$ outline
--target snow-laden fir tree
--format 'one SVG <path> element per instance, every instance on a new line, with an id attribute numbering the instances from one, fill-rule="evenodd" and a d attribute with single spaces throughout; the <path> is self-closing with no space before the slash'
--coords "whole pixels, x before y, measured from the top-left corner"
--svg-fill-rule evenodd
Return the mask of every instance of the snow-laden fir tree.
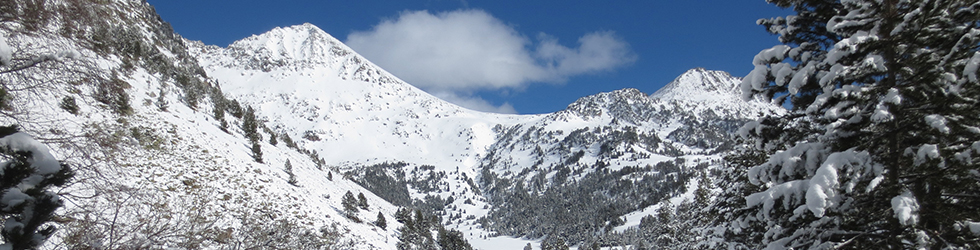
<path id="1" fill-rule="evenodd" d="M 5 159 L 0 165 L 0 213 L 4 221 L 1 233 L 3 240 L 0 249 L 33 249 L 38 247 L 55 232 L 55 227 L 48 224 L 53 217 L 56 209 L 63 206 L 58 194 L 47 189 L 53 186 L 63 186 L 73 175 L 72 169 L 58 161 L 49 153 L 48 148 L 24 133 L 18 132 L 16 127 L 12 126 L 0 127 L 0 153 Z"/>
<path id="2" fill-rule="evenodd" d="M 756 149 L 768 155 L 768 160 L 747 170 L 752 193 L 745 197 L 747 207 L 728 230 L 733 239 L 745 240 L 749 248 L 786 249 L 899 249 L 980 248 L 980 167 L 976 155 L 980 153 L 980 119 L 978 68 L 980 64 L 980 2 L 956 0 L 855 0 L 833 1 L 801 0 L 769 0 L 773 4 L 794 10 L 795 15 L 758 21 L 785 44 L 761 51 L 753 61 L 755 68 L 743 81 L 741 86 L 745 98 L 762 97 L 791 105 L 792 112 L 784 116 L 764 118 L 743 128 L 742 135 L 751 139 Z"/>

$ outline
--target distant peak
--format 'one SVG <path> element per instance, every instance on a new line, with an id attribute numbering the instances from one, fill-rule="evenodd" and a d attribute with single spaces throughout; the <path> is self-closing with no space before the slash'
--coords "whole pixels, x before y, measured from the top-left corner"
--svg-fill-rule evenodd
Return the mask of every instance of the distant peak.
<path id="1" fill-rule="evenodd" d="M 633 88 L 623 88 L 625 89 L 615 90 L 609 93 L 619 96 L 642 96 L 643 94 L 639 89 Z"/>
<path id="2" fill-rule="evenodd" d="M 729 74 L 729 73 L 724 71 L 710 70 L 704 68 L 698 67 L 689 70 L 684 73 L 675 80 L 676 83 L 677 79 L 688 78 L 730 78 L 734 77 Z M 718 79 L 710 79 L 713 80 L 720 80 Z"/>
<path id="3" fill-rule="evenodd" d="M 297 62 L 305 61 L 312 62 L 323 62 L 332 56 L 332 50 L 348 51 L 340 54 L 350 54 L 349 49 L 338 40 L 332 36 L 311 23 L 304 23 L 297 25 L 282 27 L 277 27 L 267 32 L 240 40 L 233 43 L 228 48 L 234 50 L 254 54 L 263 59 L 271 61 L 275 64 L 281 64 L 286 61 Z"/>
<path id="4" fill-rule="evenodd" d="M 737 94 L 739 78 L 735 77 L 724 71 L 709 70 L 698 67 L 689 70 L 677 77 L 677 78 L 650 96 L 654 98 L 662 98 L 683 99 L 686 97 L 709 94 Z"/>
<path id="5" fill-rule="evenodd" d="M 308 40 L 319 40 L 327 42 L 339 41 L 315 25 L 308 23 L 304 23 L 302 24 L 284 27 L 277 27 L 260 35 L 256 35 L 242 40 L 243 41 L 252 40 L 256 38 L 274 39 L 291 40 L 297 42 L 308 42 Z"/>
<path id="6" fill-rule="evenodd" d="M 302 24 L 284 27 L 278 27 L 272 30 L 274 31 L 278 30 L 285 31 L 300 32 L 321 33 L 329 35 L 324 31 L 317 26 L 313 24 L 309 23 L 304 23 Z"/>
<path id="7" fill-rule="evenodd" d="M 300 27 L 305 28 L 321 30 L 318 27 L 312 24 L 307 22 L 308 23 L 304 23 L 299 25 L 290 26 L 293 27 Z"/>

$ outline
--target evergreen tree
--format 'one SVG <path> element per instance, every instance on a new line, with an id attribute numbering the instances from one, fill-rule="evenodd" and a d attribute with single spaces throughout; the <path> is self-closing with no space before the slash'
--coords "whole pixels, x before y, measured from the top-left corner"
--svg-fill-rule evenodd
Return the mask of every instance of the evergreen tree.
<path id="1" fill-rule="evenodd" d="M 74 98 L 74 97 L 69 96 L 65 96 L 59 105 L 59 107 L 68 112 L 74 115 L 78 115 L 79 108 Z"/>
<path id="2" fill-rule="evenodd" d="M 564 240 L 558 237 L 548 236 L 542 241 L 541 245 L 541 249 L 544 250 L 569 250 L 569 248 L 566 244 Z"/>
<path id="3" fill-rule="evenodd" d="M 276 146 L 278 143 L 277 137 L 275 133 L 269 133 L 270 137 L 269 143 L 274 146 Z"/>
<path id="4" fill-rule="evenodd" d="M 463 236 L 462 232 L 454 229 L 448 230 L 440 226 L 437 236 L 437 241 L 439 246 L 441 250 L 472 250 L 472 246 L 467 242 Z"/>
<path id="5" fill-rule="evenodd" d="M 784 44 L 760 52 L 754 59 L 755 68 L 742 82 L 743 98 L 769 98 L 778 103 L 788 102 L 793 108 L 787 115 L 760 119 L 741 129 L 756 150 L 769 155 L 769 161 L 751 167 L 747 174 L 753 192 L 744 198 L 749 209 L 739 214 L 730 229 L 740 233 L 732 238 L 746 240 L 747 248 L 890 249 L 978 248 L 980 238 L 967 227 L 980 221 L 980 182 L 976 156 L 980 151 L 980 117 L 977 112 L 980 86 L 977 76 L 980 64 L 980 5 L 975 1 L 941 0 L 883 1 L 855 0 L 849 1 L 769 0 L 777 6 L 794 9 L 796 15 L 759 21 Z"/>
<path id="6" fill-rule="evenodd" d="M 404 222 L 404 226 L 399 229 L 400 233 L 399 237 L 399 241 L 396 246 L 398 250 L 426 250 L 437 249 L 436 244 L 432 237 L 430 229 L 420 210 L 415 210 L 415 219 L 413 220 L 410 215 L 408 215 Z M 406 210 L 405 214 L 411 214 L 412 213 Z"/>
<path id="7" fill-rule="evenodd" d="M 164 88 L 161 87 L 158 94 L 156 103 L 155 104 L 160 111 L 167 112 L 169 108 L 169 105 L 165 98 L 167 93 Z"/>
<path id="8" fill-rule="evenodd" d="M 281 135 L 281 139 L 287 147 L 292 148 L 297 148 L 297 146 L 295 143 L 288 134 L 289 133 L 284 133 Z"/>
<path id="9" fill-rule="evenodd" d="M 352 219 L 356 218 L 356 215 L 358 211 L 357 201 L 351 191 L 347 191 L 342 198 L 342 205 L 345 213 L 347 217 Z"/>
<path id="10" fill-rule="evenodd" d="M 429 222 L 425 217 L 421 211 L 417 209 L 413 211 L 415 215 L 414 220 L 416 227 L 420 231 L 428 232 L 429 238 L 431 238 L 430 226 Z"/>
<path id="11" fill-rule="evenodd" d="M 411 220 L 411 212 L 407 209 L 403 207 L 401 207 L 396 211 L 395 216 L 396 221 L 397 221 L 401 223 L 406 223 Z"/>
<path id="12" fill-rule="evenodd" d="M 533 248 L 531 244 L 532 243 L 527 243 L 525 247 L 524 246 L 523 250 L 533 250 Z"/>
<path id="13" fill-rule="evenodd" d="M 298 180 L 297 182 L 296 177 L 292 170 L 292 165 L 288 158 L 284 165 L 285 172 L 287 173 L 288 177 L 288 178 L 287 182 L 293 186 L 297 186 Z"/>
<path id="14" fill-rule="evenodd" d="M 227 108 L 229 112 L 233 116 L 237 118 L 242 118 L 244 114 L 244 112 L 240 104 L 237 100 L 233 99 L 228 103 L 228 104 Z"/>
<path id="15" fill-rule="evenodd" d="M 35 249 L 54 233 L 55 229 L 54 225 L 47 225 L 54 216 L 54 212 L 63 205 L 58 194 L 47 190 L 50 186 L 63 186 L 73 175 L 72 170 L 66 165 L 57 161 L 48 151 L 47 147 L 36 141 L 26 134 L 19 132 L 15 126 L 0 127 L 0 152 L 7 161 L 0 163 L 0 193 L 3 197 L 0 207 L 0 216 L 6 220 L 0 233 L 4 241 L 0 248 L 7 249 Z"/>
<path id="16" fill-rule="evenodd" d="M 223 131 L 227 133 L 228 131 L 228 124 L 225 118 L 225 115 L 228 101 L 220 90 L 216 90 L 211 94 L 213 107 L 212 108 L 213 116 L 219 123 L 219 128 Z"/>
<path id="17" fill-rule="evenodd" d="M 242 119 L 242 130 L 244 131 L 244 135 L 252 142 L 256 142 L 261 140 L 261 136 L 258 132 L 258 122 L 255 117 L 254 110 L 251 106 L 247 106 L 244 115 Z"/>
<path id="18" fill-rule="evenodd" d="M 379 211 L 378 214 L 375 224 L 382 229 L 386 229 L 387 225 L 387 223 L 384 215 Z"/>
<path id="19" fill-rule="evenodd" d="M 228 124 L 225 118 L 225 114 L 224 109 L 220 108 L 218 108 L 217 103 L 214 110 L 215 117 L 219 122 L 219 128 L 223 131 L 227 133 L 229 132 L 228 129 Z"/>
<path id="20" fill-rule="evenodd" d="M 254 161 L 259 163 L 263 163 L 263 161 L 261 149 L 259 142 L 254 142 L 253 140 L 251 149 L 252 151 L 252 156 Z"/>
<path id="21" fill-rule="evenodd" d="M 357 196 L 358 201 L 357 205 L 360 209 L 367 210 L 369 207 L 367 200 L 364 194 L 363 193 L 359 193 Z"/>

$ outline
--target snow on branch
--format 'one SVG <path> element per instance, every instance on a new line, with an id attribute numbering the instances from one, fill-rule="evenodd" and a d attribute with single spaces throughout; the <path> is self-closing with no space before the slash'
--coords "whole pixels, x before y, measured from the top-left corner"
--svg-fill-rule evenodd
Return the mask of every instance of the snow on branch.
<path id="1" fill-rule="evenodd" d="M 852 192 L 859 182 L 873 176 L 881 176 L 882 167 L 873 164 L 869 152 L 850 150 L 831 154 L 822 160 L 827 145 L 821 143 L 802 143 L 788 150 L 779 152 L 773 155 L 767 163 L 750 169 L 749 174 L 750 181 L 753 185 L 768 186 L 766 190 L 752 194 L 746 197 L 747 207 L 763 206 L 758 217 L 768 217 L 775 204 L 776 200 L 782 199 L 783 205 L 787 210 L 797 205 L 803 205 L 818 218 L 824 216 L 826 210 L 840 204 L 842 199 L 839 195 Z M 802 174 L 809 177 L 802 179 L 792 179 Z"/>
<path id="2" fill-rule="evenodd" d="M 22 132 L 18 132 L 2 138 L 0 138 L 0 148 L 4 149 L 8 152 L 28 152 L 30 156 L 28 162 L 36 169 L 37 173 L 41 175 L 54 174 L 61 170 L 61 165 L 49 151 L 45 145 L 35 140 L 27 134 Z"/>
<path id="3" fill-rule="evenodd" d="M 53 53 L 43 54 L 30 59 L 24 60 L 20 63 L 15 63 L 13 57 L 13 49 L 7 44 L 5 35 L 0 33 L 0 67 L 7 67 L 4 69 L 0 70 L 0 74 L 3 74 L 22 70 L 33 67 L 41 63 L 49 61 L 60 61 L 64 59 L 76 59 L 81 56 L 80 52 L 73 50 L 66 50 Z"/>

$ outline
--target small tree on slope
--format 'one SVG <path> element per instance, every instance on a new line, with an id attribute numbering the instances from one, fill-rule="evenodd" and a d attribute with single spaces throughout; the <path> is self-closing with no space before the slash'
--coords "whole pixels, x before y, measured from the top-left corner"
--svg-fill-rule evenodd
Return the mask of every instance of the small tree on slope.
<path id="1" fill-rule="evenodd" d="M 774 5 L 795 10 L 797 15 L 758 21 L 785 44 L 761 51 L 754 59 L 755 68 L 742 82 L 743 98 L 758 96 L 792 104 L 792 112 L 784 116 L 765 118 L 742 127 L 742 136 L 751 139 L 755 149 L 768 155 L 768 160 L 749 169 L 747 173 L 753 192 L 745 197 L 747 207 L 729 227 L 733 239 L 743 239 L 752 249 L 827 249 L 832 248 L 883 249 L 980 247 L 980 166 L 975 155 L 980 154 L 980 82 L 977 77 L 980 64 L 980 2 L 951 0 L 852 0 L 846 1 L 770 0 Z"/>
<path id="2" fill-rule="evenodd" d="M 387 225 L 387 223 L 384 215 L 379 211 L 377 217 L 376 222 L 375 220 L 375 225 L 381 228 L 382 229 L 386 229 Z"/>
<path id="3" fill-rule="evenodd" d="M 358 211 L 357 200 L 353 194 L 348 190 L 342 198 L 342 206 L 346 216 L 351 219 L 357 220 L 357 215 Z"/>
<path id="4" fill-rule="evenodd" d="M 6 160 L 0 164 L 0 210 L 0 214 L 5 220 L 1 234 L 5 243 L 0 245 L 0 249 L 33 249 L 41 245 L 55 230 L 54 226 L 45 224 L 53 217 L 56 209 L 62 206 L 62 202 L 57 194 L 47 190 L 50 186 L 62 186 L 73 176 L 72 170 L 67 166 L 57 161 L 48 151 L 47 147 L 23 133 L 17 132 L 17 127 L 0 127 L 0 151 Z"/>

